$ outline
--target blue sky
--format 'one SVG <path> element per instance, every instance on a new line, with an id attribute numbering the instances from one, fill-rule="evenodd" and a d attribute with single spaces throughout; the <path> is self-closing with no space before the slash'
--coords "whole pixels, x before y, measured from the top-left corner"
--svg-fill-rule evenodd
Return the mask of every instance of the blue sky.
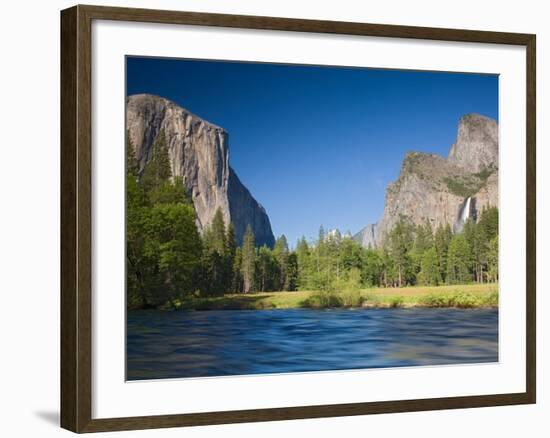
<path id="1" fill-rule="evenodd" d="M 455 138 L 459 118 L 466 113 L 474 112 L 498 119 L 498 76 L 490 75 L 313 66 L 227 62 L 129 57 L 127 61 L 127 94 L 152 93 L 169 99 L 199 116 L 224 128 L 229 134 L 230 164 L 253 195 L 267 210 L 275 236 L 285 233 L 293 247 L 298 237 L 315 238 L 321 224 L 327 229 L 334 228 L 355 233 L 367 224 L 378 221 L 383 211 L 385 187 L 397 177 L 404 155 L 410 150 L 436 153 L 446 156 Z"/>

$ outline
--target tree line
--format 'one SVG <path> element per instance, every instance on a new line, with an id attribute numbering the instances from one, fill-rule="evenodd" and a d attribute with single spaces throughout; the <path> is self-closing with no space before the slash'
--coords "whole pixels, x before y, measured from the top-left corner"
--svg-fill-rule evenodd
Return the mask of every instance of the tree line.
<path id="1" fill-rule="evenodd" d="M 266 246 L 256 248 L 254 233 L 248 225 L 242 246 L 238 247 L 233 223 L 226 224 L 221 209 L 216 211 L 212 221 L 200 235 L 196 223 L 196 214 L 192 201 L 185 192 L 182 179 L 172 175 L 165 136 L 161 133 L 152 147 L 150 162 L 140 171 L 136 160 L 134 147 L 128 136 L 127 144 L 126 183 L 126 272 L 127 306 L 131 308 L 145 308 L 161 306 L 190 294 L 205 296 L 214 296 L 229 293 L 248 293 L 256 291 L 293 290 L 297 288 L 297 264 L 296 255 L 290 252 L 286 238 L 282 236 L 277 240 L 273 249 Z"/>
<path id="2" fill-rule="evenodd" d="M 335 290 L 350 282 L 359 287 L 400 287 L 408 285 L 432 285 L 477 282 L 494 282 L 498 280 L 498 209 L 491 207 L 482 211 L 479 221 L 467 220 L 461 233 L 453 234 L 450 225 L 440 226 L 434 231 L 428 221 L 421 225 L 414 225 L 404 217 L 400 218 L 379 248 L 364 248 L 351 238 L 335 232 L 326 233 L 321 225 L 317 239 L 308 242 L 303 236 L 292 251 L 284 234 L 276 240 L 274 247 L 256 246 L 253 230 L 248 226 L 241 246 L 237 245 L 234 225 L 225 221 L 221 210 L 217 210 L 212 221 L 200 235 L 196 223 L 196 213 L 191 200 L 185 192 L 182 179 L 172 175 L 165 136 L 161 134 L 153 146 L 150 162 L 140 171 L 136 161 L 134 147 L 129 139 L 127 145 L 127 173 L 126 180 L 127 212 L 126 226 L 127 240 L 127 304 L 129 308 L 157 307 L 189 295 L 212 296 L 235 293 L 306 290 Z"/>
<path id="3" fill-rule="evenodd" d="M 498 208 L 491 207 L 483 210 L 479 221 L 468 220 L 465 224 L 462 232 L 453 234 L 450 225 L 440 226 L 434 231 L 429 221 L 416 226 L 402 216 L 387 235 L 379 248 L 364 248 L 350 237 L 342 237 L 338 232 L 327 234 L 321 226 L 316 242 L 309 242 L 303 237 L 298 242 L 295 251 L 298 266 L 296 284 L 299 289 L 310 290 L 338 290 L 342 285 L 351 282 L 362 287 L 399 287 L 417 285 L 431 285 L 495 282 L 498 281 Z"/>

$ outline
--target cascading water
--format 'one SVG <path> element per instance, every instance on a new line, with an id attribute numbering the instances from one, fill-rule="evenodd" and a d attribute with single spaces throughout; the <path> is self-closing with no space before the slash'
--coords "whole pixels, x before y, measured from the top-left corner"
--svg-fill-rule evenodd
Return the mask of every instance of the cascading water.
<path id="1" fill-rule="evenodd" d="M 471 216 L 471 209 L 472 197 L 468 197 L 464 202 L 459 211 L 458 219 L 455 225 L 454 229 L 455 233 L 457 232 L 461 232 L 465 223 Z"/>
<path id="2" fill-rule="evenodd" d="M 471 201 L 471 197 L 468 197 L 466 200 L 462 210 L 460 220 L 462 224 L 464 224 L 470 216 L 470 209 Z"/>

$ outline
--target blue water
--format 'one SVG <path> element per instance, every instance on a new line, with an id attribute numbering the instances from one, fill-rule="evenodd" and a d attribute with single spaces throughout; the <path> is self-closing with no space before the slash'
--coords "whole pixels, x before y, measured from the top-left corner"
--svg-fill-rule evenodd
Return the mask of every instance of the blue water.
<path id="1" fill-rule="evenodd" d="M 128 313 L 127 328 L 127 380 L 276 373 L 428 365 L 498 362 L 498 309 L 341 309 L 327 310 L 291 309 L 253 311 L 247 310 L 198 311 L 194 312 L 134 311 Z"/>

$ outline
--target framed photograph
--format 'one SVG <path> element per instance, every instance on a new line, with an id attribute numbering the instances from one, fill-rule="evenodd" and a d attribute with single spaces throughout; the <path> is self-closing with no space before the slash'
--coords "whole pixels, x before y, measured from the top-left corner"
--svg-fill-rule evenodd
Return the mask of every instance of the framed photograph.
<path id="1" fill-rule="evenodd" d="M 76 433 L 535 403 L 536 372 L 535 365 L 535 35 L 480 31 L 88 6 L 76 6 L 61 12 L 61 426 Z"/>

